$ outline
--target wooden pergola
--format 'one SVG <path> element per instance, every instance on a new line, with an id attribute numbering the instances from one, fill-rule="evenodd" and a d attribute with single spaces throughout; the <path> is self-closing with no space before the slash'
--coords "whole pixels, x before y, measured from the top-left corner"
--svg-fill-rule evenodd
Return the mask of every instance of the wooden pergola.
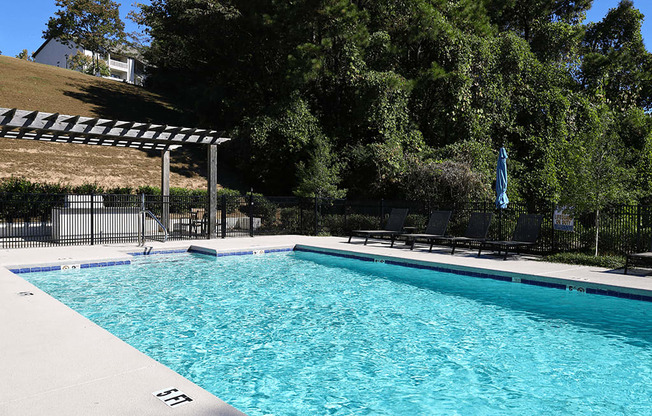
<path id="1" fill-rule="evenodd" d="M 231 139 L 223 136 L 224 132 L 206 129 L 182 127 L 157 124 L 84 117 L 0 107 L 0 137 L 52 142 L 135 148 L 145 150 L 162 151 L 161 182 L 161 190 L 164 202 L 169 197 L 170 181 L 170 151 L 184 145 L 207 145 L 208 171 L 208 222 L 210 238 L 216 238 L 217 212 L 217 146 Z M 162 220 L 167 227 L 168 214 L 164 211 Z"/>

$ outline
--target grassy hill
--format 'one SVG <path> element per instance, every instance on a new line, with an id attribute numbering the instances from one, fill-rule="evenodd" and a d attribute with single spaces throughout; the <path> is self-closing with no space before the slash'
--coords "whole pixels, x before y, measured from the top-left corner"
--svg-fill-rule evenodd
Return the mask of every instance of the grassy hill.
<path id="1" fill-rule="evenodd" d="M 34 63 L 0 55 L 0 107 L 15 108 L 73 115 L 177 125 L 186 125 L 183 113 L 177 110 L 166 98 L 136 86 L 82 74 L 75 71 Z M 13 176 L 23 177 L 32 181 L 73 184 L 96 183 L 105 187 L 126 186 L 137 187 L 143 185 L 160 186 L 160 153 L 121 148 L 52 143 L 0 138 L 0 179 Z M 187 149 L 171 152 L 171 187 L 202 188 L 206 187 L 204 153 Z"/>

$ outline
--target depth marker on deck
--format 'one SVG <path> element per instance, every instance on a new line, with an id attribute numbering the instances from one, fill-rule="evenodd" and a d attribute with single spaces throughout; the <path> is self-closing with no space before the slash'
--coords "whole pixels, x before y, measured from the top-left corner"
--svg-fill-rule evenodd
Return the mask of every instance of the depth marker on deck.
<path id="1" fill-rule="evenodd" d="M 181 391 L 173 387 L 169 387 L 155 392 L 151 393 L 169 407 L 176 407 L 180 405 L 186 404 L 194 400 Z"/>

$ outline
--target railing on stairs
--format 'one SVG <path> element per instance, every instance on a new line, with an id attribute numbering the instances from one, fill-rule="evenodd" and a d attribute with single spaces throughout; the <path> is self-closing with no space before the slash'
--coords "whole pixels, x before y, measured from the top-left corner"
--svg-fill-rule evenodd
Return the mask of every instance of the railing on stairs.
<path id="1" fill-rule="evenodd" d="M 168 240 L 169 234 L 167 228 L 156 216 L 156 215 L 149 210 L 145 209 L 141 209 L 139 219 L 140 225 L 139 223 L 138 246 L 144 246 L 146 237 L 145 229 L 146 217 L 149 215 L 158 225 L 164 232 L 164 242 Z"/>

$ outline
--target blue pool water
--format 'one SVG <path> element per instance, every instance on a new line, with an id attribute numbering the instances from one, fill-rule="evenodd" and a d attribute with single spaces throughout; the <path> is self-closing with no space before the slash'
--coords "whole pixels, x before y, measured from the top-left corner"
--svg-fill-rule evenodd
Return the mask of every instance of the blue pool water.
<path id="1" fill-rule="evenodd" d="M 301 252 L 255 256 L 211 257 L 192 254 L 146 257 L 126 266 L 27 274 L 27 279 L 135 347 L 252 416 L 265 415 L 649 415 L 652 411 L 652 303 L 579 293 Z"/>

